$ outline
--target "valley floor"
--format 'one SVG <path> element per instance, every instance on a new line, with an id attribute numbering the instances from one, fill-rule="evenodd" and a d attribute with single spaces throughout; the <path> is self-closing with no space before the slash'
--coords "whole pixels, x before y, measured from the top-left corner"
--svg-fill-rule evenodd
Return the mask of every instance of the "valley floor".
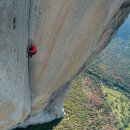
<path id="1" fill-rule="evenodd" d="M 66 116 L 62 119 L 56 120 L 52 122 L 43 124 L 41 125 L 34 126 L 30 126 L 24 130 L 129 130 L 130 128 L 130 102 L 128 98 L 122 93 L 118 90 L 114 90 L 105 85 L 100 82 L 98 82 L 93 78 L 88 76 L 88 77 L 79 76 L 73 81 L 71 90 L 70 91 L 64 107 L 65 107 Z M 23 130 L 21 129 L 16 129 L 19 130 Z"/>

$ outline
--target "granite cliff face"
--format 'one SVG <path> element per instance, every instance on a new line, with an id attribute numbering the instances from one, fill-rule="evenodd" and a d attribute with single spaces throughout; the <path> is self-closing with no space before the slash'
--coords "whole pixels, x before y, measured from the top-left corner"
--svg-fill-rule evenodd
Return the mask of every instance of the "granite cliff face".
<path id="1" fill-rule="evenodd" d="M 50 121 L 57 118 L 64 116 L 63 104 L 67 94 L 71 82 L 93 59 L 108 43 L 112 36 L 116 31 L 128 15 L 130 10 L 130 0 L 59 0 L 0 0 L 0 71 L 1 69 L 0 78 L 0 130 L 10 129 L 18 126 L 21 127 L 25 127 L 31 124 L 36 124 Z M 35 42 L 38 50 L 37 54 L 28 61 L 26 52 L 29 38 L 30 39 Z"/>

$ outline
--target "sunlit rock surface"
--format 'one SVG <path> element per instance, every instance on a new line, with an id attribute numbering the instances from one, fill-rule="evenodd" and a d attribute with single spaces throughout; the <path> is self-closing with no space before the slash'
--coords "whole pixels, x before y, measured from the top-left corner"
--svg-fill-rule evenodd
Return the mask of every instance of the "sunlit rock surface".
<path id="1" fill-rule="evenodd" d="M 25 127 L 31 124 L 36 124 L 50 121 L 57 118 L 64 116 L 63 104 L 70 86 L 71 81 L 80 73 L 107 44 L 115 32 L 127 16 L 130 10 L 130 0 L 19 0 L 15 1 L 9 0 L 0 0 L 0 71 L 1 69 L 0 78 L 0 130 L 15 128 L 16 126 Z M 29 38 L 36 44 L 38 52 L 28 62 L 27 55 L 27 47 Z"/>

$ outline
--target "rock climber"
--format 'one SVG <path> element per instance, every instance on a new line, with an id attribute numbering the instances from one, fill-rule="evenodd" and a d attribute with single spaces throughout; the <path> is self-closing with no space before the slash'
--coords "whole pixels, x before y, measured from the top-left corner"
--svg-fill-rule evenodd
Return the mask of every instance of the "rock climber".
<path id="1" fill-rule="evenodd" d="M 37 49 L 35 44 L 34 43 L 30 43 L 32 44 L 29 44 L 28 49 L 28 58 L 30 58 L 37 53 Z"/>

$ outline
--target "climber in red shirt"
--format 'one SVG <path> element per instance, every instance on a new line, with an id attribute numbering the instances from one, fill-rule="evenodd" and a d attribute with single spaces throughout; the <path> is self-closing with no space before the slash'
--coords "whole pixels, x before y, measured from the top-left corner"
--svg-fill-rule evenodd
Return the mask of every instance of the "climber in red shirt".
<path id="1" fill-rule="evenodd" d="M 28 47 L 28 58 L 30 58 L 37 53 L 37 49 L 35 44 L 30 44 Z"/>

